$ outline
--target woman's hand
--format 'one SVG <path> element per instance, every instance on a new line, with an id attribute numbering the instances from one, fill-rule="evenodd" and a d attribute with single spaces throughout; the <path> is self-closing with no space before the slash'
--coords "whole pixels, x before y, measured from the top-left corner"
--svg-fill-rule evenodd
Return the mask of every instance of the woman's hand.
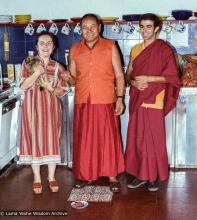
<path id="1" fill-rule="evenodd" d="M 54 81 L 48 81 L 47 76 L 45 75 L 41 76 L 40 75 L 40 80 L 42 87 L 46 89 L 50 92 L 53 92 L 54 91 L 53 82 Z"/>
<path id="2" fill-rule="evenodd" d="M 20 86 L 22 88 L 20 89 L 26 90 L 32 86 L 39 77 L 41 78 L 42 74 L 46 73 L 45 72 L 45 70 L 42 64 L 38 64 L 34 66 L 33 69 L 33 73 L 28 77 L 23 80 Z"/>
<path id="3" fill-rule="evenodd" d="M 34 71 L 33 75 L 34 74 L 38 76 L 38 77 L 43 74 L 44 74 L 45 70 L 43 65 L 39 64 L 40 65 L 35 65 L 33 69 Z"/>

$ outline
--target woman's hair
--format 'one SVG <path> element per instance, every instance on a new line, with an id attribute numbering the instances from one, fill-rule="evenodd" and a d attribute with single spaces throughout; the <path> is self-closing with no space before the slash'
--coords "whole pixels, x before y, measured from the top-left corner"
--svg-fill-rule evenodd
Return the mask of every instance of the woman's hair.
<path id="1" fill-rule="evenodd" d="M 140 18 L 139 23 L 140 24 L 142 20 L 149 20 L 153 21 L 154 25 L 154 28 L 159 27 L 159 30 L 157 31 L 160 31 L 162 27 L 162 23 L 160 19 L 157 15 L 150 13 L 145 13 L 147 14 L 143 14 Z"/>
<path id="2" fill-rule="evenodd" d="M 80 26 L 81 25 L 83 20 L 86 18 L 91 18 L 95 19 L 98 25 L 100 25 L 101 21 L 100 23 L 100 19 L 96 14 L 90 13 L 86 14 L 82 17 L 82 18 L 80 22 Z"/>
<path id="3" fill-rule="evenodd" d="M 52 33 L 48 31 L 43 31 L 39 33 L 36 35 L 36 46 L 38 43 L 38 41 L 41 36 L 49 36 L 50 37 L 52 41 L 54 46 L 54 51 L 58 46 L 58 41 L 56 36 Z"/>

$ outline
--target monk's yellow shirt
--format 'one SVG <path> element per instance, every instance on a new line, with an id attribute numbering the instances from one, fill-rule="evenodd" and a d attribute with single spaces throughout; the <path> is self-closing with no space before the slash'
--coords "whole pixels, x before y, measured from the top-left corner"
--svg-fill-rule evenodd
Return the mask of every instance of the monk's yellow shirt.
<path id="1" fill-rule="evenodd" d="M 161 92 L 156 95 L 155 103 L 151 104 L 149 103 L 145 103 L 143 102 L 141 106 L 146 108 L 163 109 L 164 102 L 165 90 L 162 90 Z M 133 61 L 141 52 L 142 52 L 145 47 L 144 43 L 141 43 L 136 45 L 132 48 L 131 55 Z"/>

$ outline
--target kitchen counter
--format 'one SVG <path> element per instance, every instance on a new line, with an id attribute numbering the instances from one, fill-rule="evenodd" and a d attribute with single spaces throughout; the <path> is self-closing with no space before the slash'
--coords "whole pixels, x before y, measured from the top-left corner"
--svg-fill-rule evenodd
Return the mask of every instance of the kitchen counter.
<path id="1" fill-rule="evenodd" d="M 167 136 L 169 138 L 170 136 L 172 144 L 170 148 L 169 146 L 171 157 L 171 163 L 176 167 L 197 167 L 197 138 L 196 134 L 197 126 L 197 88 L 189 88 L 183 87 L 185 88 L 181 88 L 179 96 L 176 107 L 171 114 L 172 123 L 171 124 L 172 128 L 172 132 L 169 132 Z"/>
<path id="2" fill-rule="evenodd" d="M 181 88 L 176 108 L 167 115 L 165 120 L 166 122 L 166 131 L 167 147 L 169 159 L 169 163 L 171 167 L 197 167 L 197 139 L 196 135 L 197 123 L 197 88 Z M 63 119 L 63 136 L 62 147 L 64 154 L 64 159 L 63 159 L 66 164 L 72 164 L 72 121 L 73 117 L 74 97 L 74 86 L 71 92 L 66 96 L 63 97 L 62 100 L 64 108 L 63 111 L 64 114 Z M 125 102 L 126 108 L 124 114 L 120 116 L 121 126 L 121 132 L 124 151 L 126 146 L 126 141 L 127 131 L 129 116 L 128 108 L 129 98 L 129 89 L 127 86 L 125 96 Z"/>
<path id="3" fill-rule="evenodd" d="M 18 94 L 14 94 L 13 89 L 14 88 L 11 88 L 4 91 L 1 91 L 0 96 L 0 138 L 1 142 L 0 149 L 0 170 L 4 168 L 10 161 L 16 157 L 17 153 L 17 146 L 18 128 L 19 114 L 20 99 L 20 95 Z"/>
<path id="4" fill-rule="evenodd" d="M 196 134 L 197 124 L 197 88 L 181 88 L 179 96 L 176 107 L 166 117 L 166 133 L 167 147 L 169 159 L 169 163 L 171 167 L 184 168 L 197 167 L 197 138 Z M 62 133 L 60 149 L 61 155 L 61 163 L 70 167 L 72 166 L 73 125 L 74 94 L 74 87 L 72 87 L 72 91 L 67 95 L 61 98 L 63 108 Z M 20 123 L 17 122 L 20 120 L 20 102 L 17 100 L 16 107 L 12 113 L 14 114 L 12 119 L 9 117 L 4 117 L 5 120 L 0 119 L 1 127 L 0 131 L 1 139 L 2 144 L 7 140 L 6 145 L 0 148 L 0 159 L 2 156 L 1 151 L 6 149 L 10 149 L 10 145 L 15 146 L 14 151 L 14 157 L 16 154 L 16 145 L 19 150 L 19 141 L 20 140 L 16 141 L 16 135 L 19 139 Z M 126 144 L 127 129 L 129 117 L 128 107 L 129 99 L 129 88 L 126 88 L 125 98 L 125 102 L 126 108 L 124 114 L 122 114 L 120 118 L 121 126 L 121 132 L 124 150 L 125 150 Z M 21 96 L 22 94 L 20 89 L 14 88 L 14 96 Z"/>

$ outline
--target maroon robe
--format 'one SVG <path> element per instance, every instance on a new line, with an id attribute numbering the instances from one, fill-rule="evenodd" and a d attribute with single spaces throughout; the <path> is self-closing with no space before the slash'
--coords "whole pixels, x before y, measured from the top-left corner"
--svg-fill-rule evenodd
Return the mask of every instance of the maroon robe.
<path id="1" fill-rule="evenodd" d="M 96 180 L 100 177 L 104 176 L 109 177 L 114 177 L 118 174 L 124 171 L 124 159 L 122 150 L 121 135 L 120 137 L 119 117 L 116 116 L 114 111 L 115 107 L 113 103 L 111 104 L 92 104 L 89 103 L 75 104 L 74 113 L 74 122 L 73 145 L 73 172 L 76 178 L 83 180 Z"/>
<path id="2" fill-rule="evenodd" d="M 154 181 L 159 177 L 161 181 L 168 178 L 168 162 L 166 146 L 165 127 L 165 116 L 175 105 L 179 93 L 180 83 L 177 66 L 173 52 L 170 46 L 162 40 L 156 40 L 147 47 L 134 59 L 132 77 L 143 75 L 147 75 L 164 76 L 167 82 L 168 83 L 149 83 L 149 87 L 142 91 L 141 91 L 134 87 L 130 87 L 130 98 L 129 109 L 130 115 L 127 136 L 127 142 L 125 159 L 126 167 L 126 172 L 131 174 L 142 180 Z M 164 109 L 154 109 L 141 107 L 142 102 L 154 104 L 156 96 L 163 90 L 165 90 Z"/>

